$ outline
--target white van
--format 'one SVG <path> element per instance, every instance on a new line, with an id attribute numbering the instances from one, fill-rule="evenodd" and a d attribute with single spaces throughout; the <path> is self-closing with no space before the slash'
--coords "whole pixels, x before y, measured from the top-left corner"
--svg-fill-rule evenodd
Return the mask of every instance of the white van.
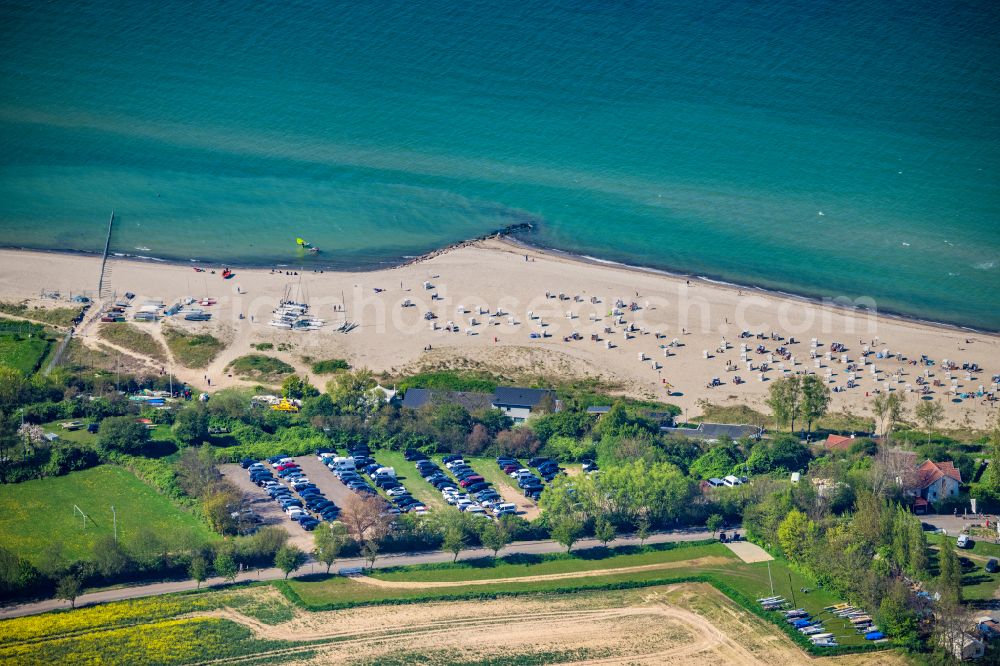
<path id="1" fill-rule="evenodd" d="M 735 486 L 742 485 L 743 482 L 737 477 L 732 475 L 729 475 L 724 477 L 723 481 L 727 487 L 728 486 L 732 487 Z"/>
<path id="2" fill-rule="evenodd" d="M 494 514 L 507 513 L 516 513 L 517 506 L 513 503 L 500 503 L 502 504 L 495 505 L 492 510 Z"/>
<path id="3" fill-rule="evenodd" d="M 332 462 L 328 466 L 335 470 L 340 471 L 355 470 L 356 468 L 354 457 L 338 457 L 333 458 Z"/>
<path id="4" fill-rule="evenodd" d="M 971 547 L 970 543 L 970 539 L 969 535 L 962 534 L 957 537 L 956 544 L 958 548 L 963 548 L 963 549 Z"/>
<path id="5" fill-rule="evenodd" d="M 394 468 L 390 467 L 380 467 L 375 470 L 375 475 L 388 475 L 394 478 L 397 477 Z"/>

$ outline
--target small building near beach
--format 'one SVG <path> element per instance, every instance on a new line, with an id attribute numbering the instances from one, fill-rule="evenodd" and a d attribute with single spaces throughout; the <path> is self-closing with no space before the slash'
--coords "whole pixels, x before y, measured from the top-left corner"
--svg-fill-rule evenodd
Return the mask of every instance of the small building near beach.
<path id="1" fill-rule="evenodd" d="M 848 436 L 830 434 L 824 442 L 823 445 L 827 450 L 836 451 L 848 451 L 854 442 L 855 440 L 854 435 Z"/>
<path id="2" fill-rule="evenodd" d="M 419 388 L 408 388 L 405 393 L 401 405 L 406 408 L 419 409 L 425 406 L 443 403 L 459 405 L 471 413 L 491 408 L 494 395 L 487 393 L 452 391 L 448 391 Z"/>
<path id="3" fill-rule="evenodd" d="M 471 413 L 493 408 L 498 409 L 513 419 L 515 423 L 522 423 L 532 414 L 541 411 L 559 411 L 561 407 L 554 390 L 513 387 L 498 387 L 493 394 L 476 392 L 447 391 L 419 388 L 408 388 L 400 404 L 403 408 L 420 409 L 427 405 L 445 403 L 458 405 Z"/>
<path id="4" fill-rule="evenodd" d="M 536 389 L 516 387 L 498 387 L 493 397 L 492 406 L 502 411 L 513 419 L 515 423 L 522 423 L 534 412 L 543 410 L 558 411 L 560 406 L 556 398 L 555 391 L 551 389 Z"/>
<path id="5" fill-rule="evenodd" d="M 961 473 L 951 461 L 937 462 L 927 460 L 916 469 L 910 492 L 930 502 L 935 502 L 948 497 L 957 496 L 962 482 Z"/>
<path id="6" fill-rule="evenodd" d="M 763 428 L 757 426 L 744 424 L 687 423 L 674 426 L 660 426 L 661 433 L 673 436 L 697 439 L 710 443 L 721 442 L 734 442 L 745 438 L 758 439 L 763 435 Z"/>

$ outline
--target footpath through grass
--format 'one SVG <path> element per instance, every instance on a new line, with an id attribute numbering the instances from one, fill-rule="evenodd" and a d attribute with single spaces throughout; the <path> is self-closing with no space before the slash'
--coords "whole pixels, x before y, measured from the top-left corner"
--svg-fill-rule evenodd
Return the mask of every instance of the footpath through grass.
<path id="1" fill-rule="evenodd" d="M 151 530 L 165 541 L 179 547 L 206 542 L 214 538 L 207 526 L 194 515 L 184 512 L 128 471 L 120 467 L 104 465 L 62 476 L 0 486 L 0 532 L 4 535 L 7 547 L 35 563 L 53 542 L 62 542 L 65 557 L 89 559 L 94 545 L 100 537 L 114 535 L 112 505 L 116 509 L 119 540 L 127 541 L 142 529 Z M 79 507 L 87 516 L 86 524 L 74 507 Z"/>
<path id="2" fill-rule="evenodd" d="M 161 344 L 148 332 L 128 323 L 103 323 L 97 331 L 101 338 L 113 344 L 163 363 L 167 361 L 166 352 Z"/>

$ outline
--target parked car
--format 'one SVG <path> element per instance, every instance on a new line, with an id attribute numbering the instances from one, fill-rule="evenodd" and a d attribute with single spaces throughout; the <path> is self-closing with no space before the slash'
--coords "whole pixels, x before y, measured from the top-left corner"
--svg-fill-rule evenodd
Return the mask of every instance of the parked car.
<path id="1" fill-rule="evenodd" d="M 974 544 L 972 540 L 969 536 L 970 535 L 962 534 L 958 536 L 956 543 L 956 547 L 964 549 L 968 549 L 972 548 Z"/>
<path id="2" fill-rule="evenodd" d="M 544 463 L 549 461 L 550 459 L 543 457 L 536 457 L 529 460 L 529 467 L 533 467 L 537 468 L 540 465 Z"/>
<path id="3" fill-rule="evenodd" d="M 484 481 L 483 477 L 479 475 L 469 475 L 462 480 L 459 485 L 465 488 L 474 484 Z"/>
<path id="4" fill-rule="evenodd" d="M 986 572 L 991 573 L 995 573 L 1000 571 L 1000 564 L 996 558 L 989 559 L 984 568 Z"/>

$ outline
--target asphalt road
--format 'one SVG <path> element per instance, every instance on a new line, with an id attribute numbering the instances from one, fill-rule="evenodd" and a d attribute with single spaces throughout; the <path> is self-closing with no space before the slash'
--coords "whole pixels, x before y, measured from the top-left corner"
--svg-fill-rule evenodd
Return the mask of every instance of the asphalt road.
<path id="1" fill-rule="evenodd" d="M 198 587 L 194 580 L 186 580 L 100 590 L 82 595 L 75 600 L 77 607 L 122 600 L 194 590 Z M 376 568 L 415 564 L 449 562 L 453 559 L 453 554 L 440 551 L 387 555 L 379 558 L 375 564 Z M 0 608 L 0 619 L 32 615 L 71 607 L 67 601 L 51 599 L 42 601 L 9 605 Z M 517 542 L 500 551 L 501 555 L 520 553 L 540 554 L 564 551 L 564 547 L 553 541 L 539 541 Z M 655 533 L 645 541 L 649 544 L 694 541 L 712 538 L 712 533 L 702 530 Z M 256 580 L 276 580 L 284 578 L 284 573 L 275 568 L 251 570 L 238 576 L 237 582 Z M 291 577 L 325 572 L 325 566 L 311 561 Z M 460 555 L 459 560 L 472 559 L 493 555 L 491 551 L 483 549 L 469 549 Z M 359 557 L 337 561 L 334 569 L 362 567 L 365 563 Z M 595 539 L 583 539 L 573 547 L 580 549 L 601 545 Z M 202 584 L 206 587 L 224 586 L 226 582 L 220 578 L 212 578 Z M 613 545 L 637 545 L 639 540 L 632 538 L 622 538 L 615 541 Z"/>

